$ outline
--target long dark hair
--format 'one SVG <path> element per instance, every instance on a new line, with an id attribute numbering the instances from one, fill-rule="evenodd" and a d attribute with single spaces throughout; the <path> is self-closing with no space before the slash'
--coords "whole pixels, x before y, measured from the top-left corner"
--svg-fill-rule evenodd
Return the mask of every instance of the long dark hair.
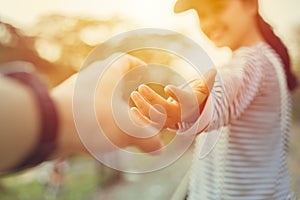
<path id="1" fill-rule="evenodd" d="M 257 18 L 259 30 L 260 30 L 263 36 L 266 41 L 275 51 L 280 57 L 283 63 L 287 81 L 287 84 L 290 91 L 292 91 L 296 88 L 298 84 L 296 76 L 292 73 L 291 68 L 290 58 L 286 47 L 280 39 L 274 32 L 271 26 L 258 14 Z"/>

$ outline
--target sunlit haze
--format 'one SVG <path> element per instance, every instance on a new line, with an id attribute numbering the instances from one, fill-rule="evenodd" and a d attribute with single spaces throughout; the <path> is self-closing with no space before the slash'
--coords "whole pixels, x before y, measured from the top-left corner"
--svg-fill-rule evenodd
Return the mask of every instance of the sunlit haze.
<path id="1" fill-rule="evenodd" d="M 42 1 L 38 0 L 0 0 L 1 4 L 0 9 L 0 17 L 4 20 L 10 21 L 20 25 L 24 25 L 32 23 L 39 17 L 46 14 L 55 13 L 59 13 L 68 15 L 85 16 L 91 16 L 105 18 L 117 15 L 124 17 L 137 22 L 140 27 L 160 27 L 171 28 L 177 26 L 183 27 L 194 23 L 188 23 L 187 17 L 192 21 L 191 14 L 173 14 L 173 6 L 176 0 L 87 0 L 46 0 Z M 290 28 L 291 25 L 300 22 L 300 14 L 297 9 L 300 7 L 300 0 L 262 0 L 261 3 L 262 13 L 279 27 Z"/>
<path id="2" fill-rule="evenodd" d="M 0 0 L 0 17 L 2 21 L 7 22 L 19 27 L 32 25 L 41 16 L 49 14 L 61 14 L 71 16 L 94 17 L 94 18 L 105 19 L 109 18 L 113 16 L 118 16 L 126 20 L 129 20 L 136 24 L 136 28 L 150 27 L 155 28 L 165 28 L 181 32 L 183 32 L 198 42 L 205 42 L 198 29 L 198 23 L 194 12 L 190 11 L 180 14 L 173 14 L 173 6 L 176 0 L 63 0 L 24 0 Z M 292 31 L 294 26 L 300 24 L 300 12 L 297 10 L 300 6 L 300 0 L 261 0 L 261 11 L 265 17 L 276 28 L 276 32 L 285 37 L 289 37 L 289 35 Z"/>

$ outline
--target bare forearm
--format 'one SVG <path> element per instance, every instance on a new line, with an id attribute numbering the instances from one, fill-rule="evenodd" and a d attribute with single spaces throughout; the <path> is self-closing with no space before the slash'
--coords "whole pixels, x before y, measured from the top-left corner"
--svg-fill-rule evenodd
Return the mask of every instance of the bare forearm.
<path id="1" fill-rule="evenodd" d="M 6 170 L 12 168 L 17 165 L 29 154 L 30 154 L 38 140 L 39 120 L 39 115 L 34 98 L 34 97 L 29 89 L 17 82 L 8 78 L 0 77 L 0 97 L 1 95 L 0 110 L 1 110 L 0 117 L 1 124 L 0 129 L 1 140 L 0 141 L 0 156 L 1 160 L 0 165 L 0 170 Z"/>
<path id="2" fill-rule="evenodd" d="M 86 149 L 81 142 L 76 130 L 75 123 L 73 116 L 72 100 L 73 96 L 74 84 L 76 76 L 72 76 L 65 82 L 61 85 L 55 88 L 51 92 L 51 96 L 56 106 L 60 126 L 59 127 L 57 139 L 57 149 L 50 155 L 50 159 L 53 159 L 61 157 L 66 157 L 72 154 L 86 153 Z"/>
<path id="3" fill-rule="evenodd" d="M 1 112 L 0 117 L 1 124 L 0 129 L 0 134 L 1 138 L 0 143 L 0 171 L 9 171 L 17 167 L 31 155 L 37 146 L 41 137 L 41 124 L 41 116 L 35 95 L 31 89 L 13 79 L 2 76 L 0 78 L 0 93 L 1 97 L 0 108 Z M 68 84 L 64 84 L 64 88 L 60 89 L 61 87 L 56 88 L 49 92 L 57 113 L 59 126 L 56 135 L 56 140 L 51 142 L 56 143 L 56 148 L 50 149 L 53 152 L 48 156 L 43 159 L 46 160 L 69 156 L 71 154 L 85 152 L 85 149 L 81 143 L 77 134 L 73 118 L 72 105 L 72 95 L 73 85 L 68 86 Z M 74 82 L 70 80 L 71 85 Z"/>

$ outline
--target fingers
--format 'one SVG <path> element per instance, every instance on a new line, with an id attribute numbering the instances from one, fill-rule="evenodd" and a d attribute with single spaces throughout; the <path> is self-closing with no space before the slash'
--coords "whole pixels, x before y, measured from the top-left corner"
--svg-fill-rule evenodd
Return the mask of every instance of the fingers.
<path id="1" fill-rule="evenodd" d="M 156 106 L 153 106 L 144 99 L 139 92 L 134 91 L 133 93 L 132 91 L 131 97 L 136 106 L 139 111 L 138 113 L 137 110 L 133 109 L 133 113 L 134 115 L 135 113 L 139 120 L 144 121 L 142 122 L 148 123 L 146 119 L 147 118 L 142 117 L 142 115 L 143 115 L 152 121 L 160 123 L 164 121 L 165 115 L 164 113 L 159 111 L 160 108 Z"/>
<path id="2" fill-rule="evenodd" d="M 166 94 L 167 94 L 174 99 L 179 102 L 183 100 L 184 100 L 185 97 L 190 96 L 190 92 L 188 92 L 182 89 L 172 85 L 169 85 L 165 87 L 165 90 Z"/>
<path id="3" fill-rule="evenodd" d="M 160 105 L 164 106 L 166 104 L 166 100 L 154 91 L 149 87 L 148 86 L 143 84 L 138 87 L 138 90 L 147 101 L 152 105 Z"/>
<path id="4" fill-rule="evenodd" d="M 170 85 L 171 86 L 166 86 L 164 89 L 165 93 L 170 97 L 172 97 L 167 100 L 176 100 L 178 103 L 179 101 L 177 98 L 176 94 L 174 93 L 170 87 L 172 86 Z"/>
<path id="5" fill-rule="evenodd" d="M 136 106 L 143 115 L 147 116 L 149 115 L 150 107 L 151 109 L 151 104 L 150 104 L 146 101 L 145 100 L 138 92 L 135 91 L 131 93 L 131 98 L 135 104 Z"/>
<path id="6" fill-rule="evenodd" d="M 206 100 L 212 89 L 215 81 L 216 72 L 217 71 L 213 69 L 213 70 L 208 71 L 204 76 L 204 80 L 199 80 L 195 81 L 192 85 L 192 87 L 197 98 L 198 102 L 200 105 Z"/>
<path id="7" fill-rule="evenodd" d="M 171 85 L 166 86 L 165 89 L 166 94 L 167 94 L 174 99 L 180 104 L 182 113 L 181 112 L 181 117 L 186 120 L 190 120 L 192 121 L 197 118 L 202 109 L 209 94 L 214 84 L 216 73 L 216 69 L 215 71 L 214 69 L 207 72 L 202 80 L 200 79 L 192 82 L 189 87 L 186 86 L 182 88 Z"/>
<path id="8" fill-rule="evenodd" d="M 141 113 L 136 107 L 132 107 L 130 110 L 130 117 L 133 122 L 138 126 L 139 126 L 143 127 L 151 124 L 152 123 L 150 119 Z"/>
<path id="9" fill-rule="evenodd" d="M 164 106 L 166 106 L 166 100 L 154 91 L 149 87 L 145 85 L 141 85 L 138 89 L 138 92 L 134 91 L 133 93 L 132 91 L 131 97 L 133 101 L 141 113 L 149 118 L 151 114 L 151 120 L 155 120 L 156 122 L 164 118 L 165 116 Z"/>
<path id="10" fill-rule="evenodd" d="M 166 92 L 178 102 L 180 106 L 180 116 L 179 120 L 182 121 L 182 120 L 186 121 L 186 120 L 190 121 L 194 121 L 197 117 L 199 114 L 199 105 L 196 96 L 192 90 L 190 91 L 185 91 L 184 89 L 174 86 L 170 85 L 165 88 Z"/>
<path id="11" fill-rule="evenodd" d="M 160 124 L 155 122 L 151 120 L 140 112 L 136 107 L 132 107 L 130 110 L 130 117 L 133 122 L 138 126 L 140 127 L 151 126 L 155 128 L 161 128 L 161 126 Z"/>
<path id="12" fill-rule="evenodd" d="M 203 79 L 201 81 L 200 79 L 195 81 L 187 87 L 178 87 L 171 85 L 165 86 L 165 93 L 176 101 L 170 101 L 165 99 L 158 94 L 149 87 L 145 85 L 139 86 L 138 91 L 131 94 L 131 97 L 137 108 L 131 108 L 131 114 L 134 116 L 133 121 L 136 120 L 136 124 L 140 125 L 151 124 L 163 124 L 165 128 L 172 126 L 181 120 L 190 121 L 194 121 L 199 115 L 212 88 L 214 84 L 216 74 L 216 70 L 210 70 L 205 74 Z"/>

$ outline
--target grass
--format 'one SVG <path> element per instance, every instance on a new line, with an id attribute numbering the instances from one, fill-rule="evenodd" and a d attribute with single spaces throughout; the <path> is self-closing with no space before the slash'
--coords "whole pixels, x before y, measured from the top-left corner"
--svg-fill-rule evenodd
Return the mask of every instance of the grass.
<path id="1" fill-rule="evenodd" d="M 106 173 L 101 172 L 101 176 L 100 174 L 99 165 L 94 163 L 92 159 L 88 158 L 76 158 L 71 160 L 66 170 L 64 178 L 64 182 L 63 187 L 59 195 L 49 192 L 43 180 L 43 167 L 39 167 L 24 173 L 13 175 L 2 179 L 2 189 L 0 189 L 0 199 L 3 200 L 52 200 L 78 200 L 87 199 L 89 195 L 95 192 L 101 186 L 109 180 L 113 173 L 112 171 L 106 170 Z M 80 165 L 77 163 L 81 163 Z"/>

